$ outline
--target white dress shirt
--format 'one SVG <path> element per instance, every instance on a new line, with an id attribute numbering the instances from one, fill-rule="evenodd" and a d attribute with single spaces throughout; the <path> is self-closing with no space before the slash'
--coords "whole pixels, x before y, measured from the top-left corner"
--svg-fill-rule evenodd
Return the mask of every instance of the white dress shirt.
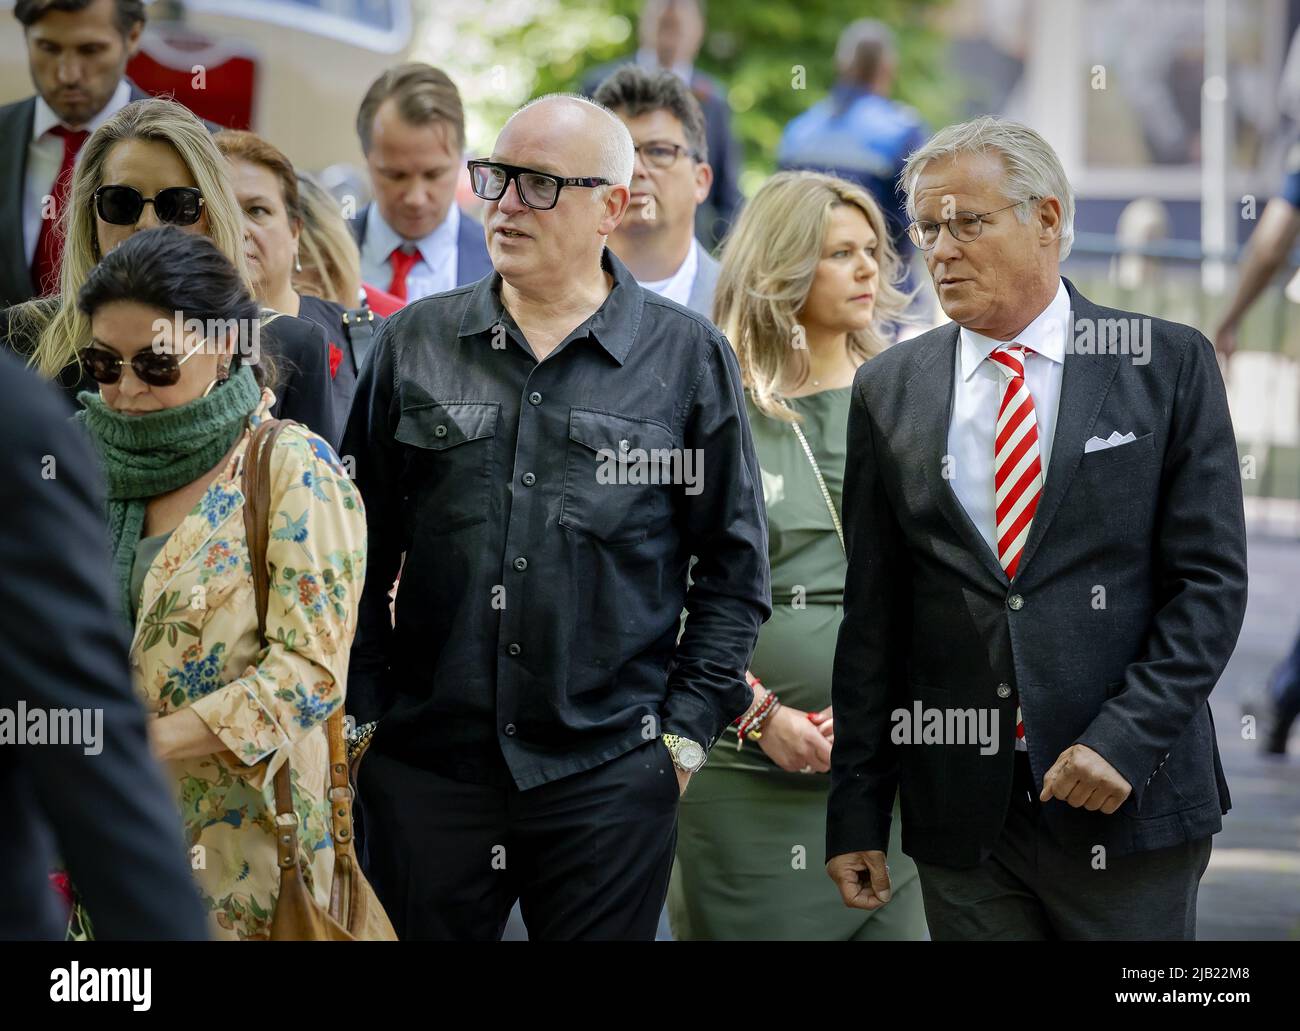
<path id="1" fill-rule="evenodd" d="M 698 268 L 698 242 L 693 238 L 687 255 L 675 273 L 665 279 L 654 281 L 637 281 L 641 287 L 659 294 L 685 307 L 687 306 Z"/>
<path id="2" fill-rule="evenodd" d="M 54 182 L 63 161 L 64 140 L 49 131 L 62 123 L 59 117 L 38 93 L 36 97 L 32 134 L 28 146 L 22 215 L 25 250 L 28 267 L 33 264 L 42 223 L 42 213 L 46 197 L 52 195 Z M 105 106 L 90 122 L 82 126 L 66 126 L 71 129 L 84 129 L 93 133 L 96 129 L 130 102 L 131 84 L 123 78 Z"/>
<path id="3" fill-rule="evenodd" d="M 449 207 L 443 222 L 422 240 L 408 241 L 419 248 L 421 258 L 412 267 L 407 277 L 407 303 L 429 295 L 455 288 L 458 274 L 458 242 L 460 213 L 454 201 Z M 365 239 L 361 248 L 361 270 L 364 281 L 382 290 L 387 290 L 392 280 L 392 268 L 389 259 L 394 249 L 409 242 L 398 235 L 382 217 L 377 204 L 371 204 L 367 220 Z"/>
<path id="4" fill-rule="evenodd" d="M 1006 376 L 994 363 L 986 360 L 996 347 L 1017 343 L 1029 348 L 1024 364 L 1026 384 L 1033 399 L 1037 423 L 1043 483 L 1046 483 L 1059 406 L 1071 302 L 1063 281 L 1051 302 L 1013 341 L 997 341 L 961 327 L 956 357 L 952 414 L 948 435 L 948 455 L 952 456 L 949 482 L 962 506 L 996 558 L 994 441 L 997 413 Z"/>

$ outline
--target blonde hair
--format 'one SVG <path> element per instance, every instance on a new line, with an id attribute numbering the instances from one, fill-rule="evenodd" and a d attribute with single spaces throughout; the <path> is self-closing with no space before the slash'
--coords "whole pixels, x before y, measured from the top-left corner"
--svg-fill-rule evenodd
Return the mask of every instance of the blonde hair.
<path id="1" fill-rule="evenodd" d="M 140 140 L 163 143 L 173 148 L 189 170 L 204 199 L 209 238 L 236 269 L 252 294 L 253 290 L 243 250 L 243 218 L 229 182 L 228 166 L 202 122 L 181 104 L 165 99 L 147 99 L 130 103 L 96 130 L 83 146 L 70 187 L 69 197 L 55 230 L 65 237 L 57 298 L 27 302 L 16 309 L 17 320 L 40 334 L 29 363 L 50 379 L 77 360 L 77 351 L 90 341 L 89 319 L 77 308 L 78 294 L 100 258 L 93 193 L 103 184 L 103 168 L 110 150 L 121 141 Z"/>
<path id="2" fill-rule="evenodd" d="M 348 309 L 358 307 L 361 287 L 360 255 L 358 245 L 344 218 L 338 201 L 311 176 L 300 172 L 298 176 L 302 229 L 299 240 L 301 272 L 294 275 L 293 284 L 297 292 L 311 294 L 318 290 L 324 299 L 333 301 Z"/>
<path id="3" fill-rule="evenodd" d="M 793 352 L 798 384 L 805 382 L 810 364 L 807 351 L 790 346 L 802 330 L 797 321 L 813 283 L 834 208 L 849 204 L 863 212 L 877 237 L 879 270 L 873 320 L 869 327 L 848 334 L 847 351 L 865 361 L 886 347 L 882 325 L 899 322 L 910 297 L 899 288 L 901 266 L 880 208 L 867 191 L 856 184 L 820 172 L 782 172 L 771 177 L 746 204 L 724 244 L 712 318 L 735 349 L 745 385 L 756 407 L 766 416 L 793 422 L 799 417 L 783 404 L 778 388 Z"/>

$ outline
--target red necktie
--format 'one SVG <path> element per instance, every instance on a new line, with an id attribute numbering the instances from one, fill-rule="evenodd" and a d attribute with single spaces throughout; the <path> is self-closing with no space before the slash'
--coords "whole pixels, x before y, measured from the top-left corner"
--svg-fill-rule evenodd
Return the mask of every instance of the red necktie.
<path id="1" fill-rule="evenodd" d="M 407 301 L 407 276 L 413 266 L 422 259 L 418 248 L 413 248 L 408 252 L 399 247 L 394 249 L 390 256 L 392 271 L 392 279 L 386 291 L 403 301 Z"/>
<path id="2" fill-rule="evenodd" d="M 51 190 L 53 202 L 52 218 L 42 218 L 32 270 L 32 276 L 39 297 L 57 293 L 64 241 L 63 234 L 57 230 L 56 224 L 66 205 L 76 158 L 89 133 L 85 130 L 72 130 L 56 124 L 49 132 L 63 139 L 63 158 Z"/>
<path id="3" fill-rule="evenodd" d="M 1024 364 L 1027 347 L 1012 344 L 999 346 L 989 356 L 1005 375 L 1005 381 L 997 417 L 994 448 L 995 515 L 998 558 L 1009 579 L 1014 579 L 1041 495 L 1043 483 L 1036 414 L 1033 400 L 1024 377 Z M 1021 711 L 1018 705 L 1016 717 L 1016 736 L 1019 742 L 1025 737 Z"/>

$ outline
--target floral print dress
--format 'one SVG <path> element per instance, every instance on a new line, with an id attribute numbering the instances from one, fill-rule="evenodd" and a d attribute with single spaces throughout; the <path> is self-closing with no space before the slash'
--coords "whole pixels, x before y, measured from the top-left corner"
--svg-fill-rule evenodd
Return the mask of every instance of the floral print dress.
<path id="1" fill-rule="evenodd" d="M 190 706 L 227 748 L 218 754 L 165 763 L 180 809 L 197 886 L 210 913 L 212 936 L 223 939 L 268 938 L 279 882 L 275 842 L 274 774 L 288 761 L 299 826 L 300 861 L 309 888 L 320 905 L 328 905 L 334 861 L 328 810 L 328 746 L 323 720 L 343 705 L 349 657 L 364 575 L 366 532 L 362 499 L 328 443 L 296 424 L 282 432 L 276 442 L 271 468 L 271 530 L 267 552 L 270 581 L 266 650 L 260 644 L 240 484 L 248 433 L 200 501 L 172 533 L 145 576 L 131 651 L 132 675 L 149 711 L 161 717 Z M 266 390 L 249 427 L 265 418 L 275 396 Z"/>

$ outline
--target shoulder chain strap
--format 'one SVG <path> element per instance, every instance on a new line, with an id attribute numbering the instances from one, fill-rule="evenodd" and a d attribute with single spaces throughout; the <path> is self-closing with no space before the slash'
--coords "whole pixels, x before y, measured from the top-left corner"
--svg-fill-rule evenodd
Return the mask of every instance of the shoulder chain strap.
<path id="1" fill-rule="evenodd" d="M 830 514 L 842 551 L 847 555 L 844 535 L 841 522 L 813 451 L 798 421 L 796 421 L 791 423 L 795 433 L 810 464 L 824 501 Z M 781 399 L 781 403 L 789 410 L 794 411 L 785 399 Z"/>

